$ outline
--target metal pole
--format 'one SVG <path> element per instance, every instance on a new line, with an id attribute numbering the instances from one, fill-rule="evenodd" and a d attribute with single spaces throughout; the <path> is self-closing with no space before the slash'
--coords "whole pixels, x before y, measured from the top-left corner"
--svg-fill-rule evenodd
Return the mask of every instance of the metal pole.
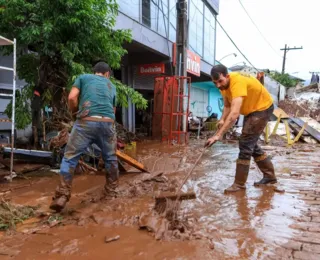
<path id="1" fill-rule="evenodd" d="M 188 36 L 188 13 L 187 0 L 177 0 L 176 8 L 177 12 L 177 16 L 176 37 L 176 51 L 177 55 L 181 55 L 181 72 L 180 76 L 185 77 L 187 76 L 187 72 L 186 68 L 187 64 L 187 58 Z M 183 81 L 179 80 L 179 84 L 181 84 L 180 90 L 182 87 L 183 93 L 184 96 L 186 91 L 185 87 L 186 88 L 184 84 L 184 78 Z M 186 105 L 183 98 L 182 97 L 183 107 L 183 112 L 185 112 Z M 183 122 L 187 122 L 187 116 L 183 114 L 182 119 L 183 117 Z M 178 67 L 176 67 L 176 73 L 174 74 L 178 75 L 179 74 Z M 183 126 L 183 131 L 186 131 L 186 127 L 184 123 Z M 177 59 L 178 61 L 178 56 Z"/>
<path id="2" fill-rule="evenodd" d="M 179 76 L 181 76 L 181 69 L 182 65 L 181 67 L 182 63 L 182 53 L 179 53 Z"/>
<path id="3" fill-rule="evenodd" d="M 181 76 L 182 58 L 182 53 L 180 53 L 179 56 L 179 77 Z M 180 96 L 177 96 L 178 99 L 177 104 L 177 113 L 180 113 Z M 178 85 L 179 83 L 178 89 L 178 93 L 176 94 L 180 95 L 180 77 L 179 80 Z M 178 128 L 178 121 L 178 120 L 180 116 L 181 115 L 177 115 L 176 122 Z M 180 130 L 179 127 L 177 130 L 179 131 Z"/>
<path id="4" fill-rule="evenodd" d="M 11 152 L 10 171 L 10 178 L 12 181 L 13 171 L 13 158 L 14 140 L 15 134 L 14 136 L 15 130 L 15 107 L 16 89 L 16 39 L 14 39 L 14 43 L 13 62 L 13 92 L 12 111 L 12 119 L 11 140 Z"/>

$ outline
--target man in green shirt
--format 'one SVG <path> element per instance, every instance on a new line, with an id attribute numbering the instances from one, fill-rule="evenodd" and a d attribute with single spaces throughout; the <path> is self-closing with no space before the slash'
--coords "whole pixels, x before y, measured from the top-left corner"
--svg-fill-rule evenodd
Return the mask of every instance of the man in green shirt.
<path id="1" fill-rule="evenodd" d="M 116 191 L 119 176 L 116 152 L 116 147 L 117 139 L 114 125 L 115 115 L 115 109 L 116 89 L 109 79 L 111 71 L 109 65 L 103 62 L 99 62 L 94 67 L 94 74 L 83 74 L 76 79 L 69 94 L 68 101 L 69 108 L 74 115 L 76 115 L 77 119 L 74 125 L 67 144 L 60 169 L 60 183 L 56 190 L 54 198 L 50 208 L 58 212 L 62 210 L 70 199 L 73 174 L 81 155 L 91 144 L 95 143 L 101 150 L 106 169 L 106 178 L 105 191 L 112 196 L 116 195 Z"/>

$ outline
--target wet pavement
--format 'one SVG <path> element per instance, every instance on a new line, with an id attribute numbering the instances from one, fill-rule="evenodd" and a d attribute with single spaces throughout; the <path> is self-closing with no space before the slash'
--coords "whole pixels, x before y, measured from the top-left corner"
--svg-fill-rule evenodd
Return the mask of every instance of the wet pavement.
<path id="1" fill-rule="evenodd" d="M 209 149 L 203 156 L 191 177 L 183 187 L 183 191 L 194 191 L 198 197 L 194 200 L 182 201 L 179 215 L 189 223 L 191 229 L 186 237 L 180 234 L 170 238 L 166 237 L 156 240 L 154 233 L 138 229 L 140 214 L 151 212 L 154 205 L 154 196 L 166 191 L 174 191 L 200 154 L 203 144 L 195 142 L 186 147 L 182 146 L 168 146 L 148 142 L 143 144 L 137 144 L 137 149 L 127 152 L 142 162 L 152 171 L 162 171 L 165 178 L 161 181 L 141 181 L 149 175 L 134 171 L 120 176 L 120 197 L 110 200 L 100 200 L 105 176 L 83 174 L 75 178 L 73 186 L 73 194 L 66 210 L 60 215 L 52 215 L 48 209 L 58 178 L 56 174 L 43 171 L 27 180 L 15 180 L 10 184 L 0 184 L 0 192 L 7 191 L 4 196 L 14 203 L 28 205 L 39 205 L 43 216 L 30 219 L 17 226 L 17 232 L 0 233 L 0 259 L 36 259 L 261 259 L 320 259 L 320 146 L 299 144 L 291 148 L 283 146 L 265 146 L 266 150 L 273 158 L 281 189 L 285 189 L 285 193 L 277 192 L 274 186 L 259 188 L 253 187 L 253 182 L 261 178 L 261 174 L 252 161 L 246 190 L 226 196 L 223 192 L 233 181 L 238 150 L 236 143 L 217 144 Z M 105 244 L 105 238 L 111 238 L 118 235 L 121 239 Z"/>

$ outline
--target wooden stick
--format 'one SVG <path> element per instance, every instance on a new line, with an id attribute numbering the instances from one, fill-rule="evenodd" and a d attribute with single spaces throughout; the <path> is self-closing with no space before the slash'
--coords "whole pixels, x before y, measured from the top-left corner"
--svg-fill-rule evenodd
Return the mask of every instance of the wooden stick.
<path id="1" fill-rule="evenodd" d="M 190 176 L 194 169 L 197 165 L 202 156 L 206 150 L 205 147 L 203 150 L 196 161 L 193 166 L 189 171 L 182 183 L 177 191 L 176 195 L 177 194 L 178 194 L 183 186 L 186 182 L 187 180 Z"/>
<path id="2" fill-rule="evenodd" d="M 199 156 L 195 163 L 186 176 L 176 193 L 176 194 L 177 195 L 176 202 L 181 198 L 179 197 L 183 194 L 181 194 L 181 190 L 183 186 L 186 182 L 187 180 L 190 176 L 194 169 L 197 165 L 203 155 L 206 150 L 206 149 L 205 147 Z M 223 154 L 221 153 L 219 153 L 212 156 L 212 157 Z"/>
<path id="3" fill-rule="evenodd" d="M 107 243 L 119 240 L 120 238 L 120 236 L 118 235 L 116 236 L 111 238 L 107 238 L 106 236 L 105 241 L 105 243 Z"/>
<path id="4" fill-rule="evenodd" d="M 81 160 L 79 160 L 79 164 L 84 167 L 88 169 L 89 170 L 97 172 L 97 169 L 92 167 L 85 163 Z"/>

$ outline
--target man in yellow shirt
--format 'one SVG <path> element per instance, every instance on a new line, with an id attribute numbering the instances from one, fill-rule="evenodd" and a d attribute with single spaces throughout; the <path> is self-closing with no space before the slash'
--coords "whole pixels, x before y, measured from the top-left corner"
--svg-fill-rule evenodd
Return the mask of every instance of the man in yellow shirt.
<path id="1" fill-rule="evenodd" d="M 239 147 L 240 151 L 237 162 L 235 179 L 232 186 L 225 190 L 225 192 L 235 192 L 245 188 L 250 166 L 251 157 L 253 157 L 259 168 L 263 172 L 263 177 L 259 182 L 255 182 L 256 186 L 277 182 L 273 165 L 270 159 L 257 143 L 268 121 L 274 110 L 272 97 L 262 84 L 255 78 L 251 76 L 238 73 L 228 73 L 227 68 L 222 65 L 215 65 L 211 71 L 211 75 L 213 82 L 219 89 L 224 99 L 224 107 L 223 114 L 218 124 L 218 130 L 215 135 L 207 140 L 206 146 L 210 146 L 221 139 L 226 131 L 233 126 L 240 114 L 244 115 L 244 123 L 242 133 L 239 142 Z"/>

